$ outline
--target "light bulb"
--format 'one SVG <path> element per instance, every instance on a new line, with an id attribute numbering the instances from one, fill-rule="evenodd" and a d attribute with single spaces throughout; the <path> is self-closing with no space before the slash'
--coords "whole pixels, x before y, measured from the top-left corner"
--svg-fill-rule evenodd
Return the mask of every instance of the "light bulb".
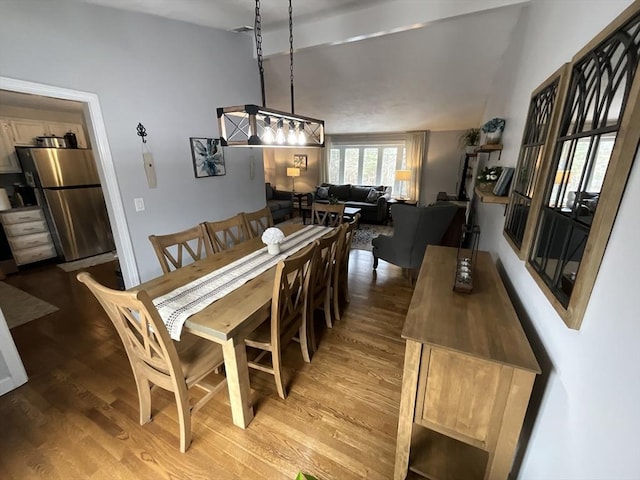
<path id="1" fill-rule="evenodd" d="M 288 134 L 287 143 L 291 145 L 295 145 L 297 142 L 297 138 L 295 130 L 295 126 L 293 121 L 289 122 Z"/>
<path id="2" fill-rule="evenodd" d="M 299 126 L 298 139 L 298 144 L 302 145 L 306 144 L 307 140 L 307 139 L 304 128 L 304 122 L 300 122 Z"/>
<path id="3" fill-rule="evenodd" d="M 277 124 L 276 138 L 276 142 L 279 144 L 284 144 L 285 142 L 285 136 L 283 128 L 283 121 L 284 120 L 280 119 Z"/>
<path id="4" fill-rule="evenodd" d="M 264 120 L 265 124 L 262 140 L 264 143 L 271 144 L 274 142 L 274 137 L 273 130 L 271 125 L 271 121 L 269 116 L 266 116 Z"/>

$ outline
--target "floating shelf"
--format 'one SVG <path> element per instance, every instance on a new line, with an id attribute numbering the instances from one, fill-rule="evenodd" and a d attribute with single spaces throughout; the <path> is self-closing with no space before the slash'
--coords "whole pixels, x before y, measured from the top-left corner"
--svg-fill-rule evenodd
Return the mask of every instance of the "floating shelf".
<path id="1" fill-rule="evenodd" d="M 488 153 L 496 151 L 500 151 L 504 148 L 502 144 L 484 144 L 486 145 L 482 145 L 475 150 L 478 153 Z"/>
<path id="2" fill-rule="evenodd" d="M 490 192 L 485 192 L 481 191 L 478 187 L 475 187 L 474 191 L 479 198 L 481 202 L 485 203 L 489 203 L 502 204 L 507 205 L 509 202 L 509 196 L 497 196 Z"/>

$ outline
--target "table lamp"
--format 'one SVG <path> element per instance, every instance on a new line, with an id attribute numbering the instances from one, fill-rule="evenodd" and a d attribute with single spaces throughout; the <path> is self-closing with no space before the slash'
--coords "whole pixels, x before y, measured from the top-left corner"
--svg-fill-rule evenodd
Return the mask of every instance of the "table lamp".
<path id="1" fill-rule="evenodd" d="M 292 178 L 292 191 L 295 192 L 295 177 L 299 177 L 300 175 L 300 168 L 294 167 L 290 167 L 288 168 L 287 169 L 287 176 Z"/>
<path id="2" fill-rule="evenodd" d="M 407 182 L 411 180 L 412 173 L 411 170 L 396 170 L 395 173 L 395 180 L 399 182 L 401 182 L 401 187 L 400 191 L 401 195 L 397 198 L 404 200 L 408 199 L 403 195 L 404 190 L 403 185 L 404 182 Z"/>

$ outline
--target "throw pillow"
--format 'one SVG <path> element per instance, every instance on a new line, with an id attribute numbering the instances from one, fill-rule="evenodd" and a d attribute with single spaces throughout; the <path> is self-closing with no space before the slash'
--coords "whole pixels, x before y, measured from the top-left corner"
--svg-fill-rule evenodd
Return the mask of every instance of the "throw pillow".
<path id="1" fill-rule="evenodd" d="M 380 192 L 373 188 L 371 188 L 367 196 L 365 201 L 369 203 L 377 203 L 377 201 L 379 197 L 381 192 Z"/>
<path id="2" fill-rule="evenodd" d="M 327 200 L 329 197 L 329 188 L 327 187 L 318 187 L 316 193 L 316 197 L 319 199 L 323 200 Z"/>

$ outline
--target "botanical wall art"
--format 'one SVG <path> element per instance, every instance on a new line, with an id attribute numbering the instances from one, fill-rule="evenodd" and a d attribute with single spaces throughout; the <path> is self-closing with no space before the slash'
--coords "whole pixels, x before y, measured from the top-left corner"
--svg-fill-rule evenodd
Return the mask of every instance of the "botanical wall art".
<path id="1" fill-rule="evenodd" d="M 294 158 L 293 164 L 294 168 L 299 168 L 302 170 L 307 170 L 307 155 L 305 154 L 294 154 L 293 158 Z"/>
<path id="2" fill-rule="evenodd" d="M 209 138 L 201 138 L 191 137 L 190 141 L 195 178 L 199 178 L 213 176 L 221 176 L 226 174 L 226 170 L 222 148 L 219 139 Z"/>

